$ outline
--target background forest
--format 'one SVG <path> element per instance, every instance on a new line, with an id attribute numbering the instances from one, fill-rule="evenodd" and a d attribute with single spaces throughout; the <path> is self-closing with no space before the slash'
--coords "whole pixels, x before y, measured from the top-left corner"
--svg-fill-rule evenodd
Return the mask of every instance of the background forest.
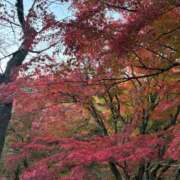
<path id="1" fill-rule="evenodd" d="M 180 99 L 179 95 L 180 55 L 180 0 L 23 0 L 0 0 L 0 85 L 0 178 L 7 180 L 106 180 L 178 180 L 180 176 Z"/>

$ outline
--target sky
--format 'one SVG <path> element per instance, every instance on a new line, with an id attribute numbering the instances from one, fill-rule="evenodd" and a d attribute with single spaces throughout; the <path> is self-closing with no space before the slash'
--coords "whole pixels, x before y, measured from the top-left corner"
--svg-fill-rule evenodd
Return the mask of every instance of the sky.
<path id="1" fill-rule="evenodd" d="M 63 3 L 59 1 L 54 2 L 54 0 L 50 0 L 53 2 L 50 7 L 50 10 L 52 10 L 54 14 L 55 14 L 58 19 L 63 19 L 68 17 L 72 17 L 72 10 L 70 10 L 70 4 L 68 3 Z M 27 15 L 27 11 L 28 11 L 32 4 L 32 0 L 25 0 L 24 3 L 25 12 Z"/>

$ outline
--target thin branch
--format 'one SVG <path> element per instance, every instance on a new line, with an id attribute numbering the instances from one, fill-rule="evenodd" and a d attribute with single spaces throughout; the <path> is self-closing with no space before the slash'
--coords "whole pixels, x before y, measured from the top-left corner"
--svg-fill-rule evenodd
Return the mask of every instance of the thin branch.
<path id="1" fill-rule="evenodd" d="M 5 21 L 16 26 L 21 27 L 20 25 L 14 22 L 9 20 L 10 19 L 4 18 L 1 17 L 1 20 Z"/>
<path id="2" fill-rule="evenodd" d="M 116 5 L 108 2 L 104 0 L 101 0 L 101 2 L 105 4 L 107 7 L 112 8 L 118 9 L 130 12 L 137 12 L 137 9 L 130 9 L 127 7 L 119 5 Z"/>
<path id="3" fill-rule="evenodd" d="M 55 43 L 54 43 L 49 46 L 48 47 L 41 50 L 36 50 L 38 51 L 34 50 L 29 50 L 29 52 L 39 54 L 51 48 L 57 44 L 59 43 L 57 42 Z"/>
<path id="4" fill-rule="evenodd" d="M 180 25 L 178 25 L 178 26 L 173 29 L 172 29 L 169 31 L 163 33 L 158 36 L 154 41 L 158 41 L 160 39 L 164 36 L 168 35 L 175 32 L 180 29 Z"/>
<path id="5" fill-rule="evenodd" d="M 13 55 L 15 52 L 12 53 L 7 55 L 0 58 L 0 61 L 2 61 L 2 60 L 7 58 Z"/>

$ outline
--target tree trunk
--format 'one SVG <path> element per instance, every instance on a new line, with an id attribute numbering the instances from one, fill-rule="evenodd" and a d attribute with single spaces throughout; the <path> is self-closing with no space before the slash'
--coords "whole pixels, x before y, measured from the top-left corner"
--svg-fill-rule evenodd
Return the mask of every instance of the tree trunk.
<path id="1" fill-rule="evenodd" d="M 23 49 L 24 48 L 21 48 L 15 52 L 10 60 L 7 65 L 5 72 L 2 76 L 0 83 L 0 84 L 4 83 L 9 84 L 7 83 L 11 82 L 11 76 L 17 76 L 17 74 L 12 74 L 18 72 L 14 72 L 15 69 L 22 64 L 22 63 L 26 57 L 28 53 L 28 51 Z M 12 104 L 13 102 L 6 103 L 0 102 L 0 159 L 1 157 L 5 141 L 6 132 L 10 121 L 11 117 Z"/>
<path id="2" fill-rule="evenodd" d="M 116 180 L 122 180 L 121 174 L 120 173 L 116 166 L 113 162 L 109 162 L 109 165 L 112 172 Z"/>
<path id="3" fill-rule="evenodd" d="M 2 152 L 5 140 L 6 133 L 9 122 L 11 117 L 12 103 L 8 103 L 10 104 L 0 104 L 0 158 L 2 153 Z"/>
<path id="4" fill-rule="evenodd" d="M 141 164 L 140 164 L 137 175 L 135 178 L 137 180 L 143 180 L 143 178 L 145 170 L 145 164 L 143 163 Z"/>

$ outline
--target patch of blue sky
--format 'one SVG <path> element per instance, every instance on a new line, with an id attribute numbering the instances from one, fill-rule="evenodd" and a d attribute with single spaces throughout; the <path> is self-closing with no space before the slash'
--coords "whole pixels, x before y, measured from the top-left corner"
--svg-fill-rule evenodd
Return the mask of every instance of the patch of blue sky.
<path id="1" fill-rule="evenodd" d="M 60 4 L 53 3 L 50 7 L 50 9 L 53 13 L 54 11 L 54 13 L 58 20 L 59 19 L 65 19 L 67 20 L 73 18 L 74 14 L 74 13 L 72 9 L 73 8 L 71 8 L 69 3 L 60 3 L 62 4 L 58 3 Z"/>
<path id="2" fill-rule="evenodd" d="M 125 20 L 124 19 L 123 15 L 119 12 L 112 10 L 107 10 L 106 13 L 106 18 L 110 20 L 119 21 L 119 20 L 121 21 Z"/>
<path id="3" fill-rule="evenodd" d="M 53 11 L 53 13 L 58 20 L 63 20 L 63 19 L 67 20 L 72 18 L 74 14 L 73 10 L 71 8 L 69 3 L 65 2 L 63 3 L 59 1 L 49 1 L 49 9 L 52 13 Z M 25 2 L 24 0 L 24 7 L 25 13 L 26 15 L 29 9 L 32 5 L 33 1 L 26 0 Z"/>

